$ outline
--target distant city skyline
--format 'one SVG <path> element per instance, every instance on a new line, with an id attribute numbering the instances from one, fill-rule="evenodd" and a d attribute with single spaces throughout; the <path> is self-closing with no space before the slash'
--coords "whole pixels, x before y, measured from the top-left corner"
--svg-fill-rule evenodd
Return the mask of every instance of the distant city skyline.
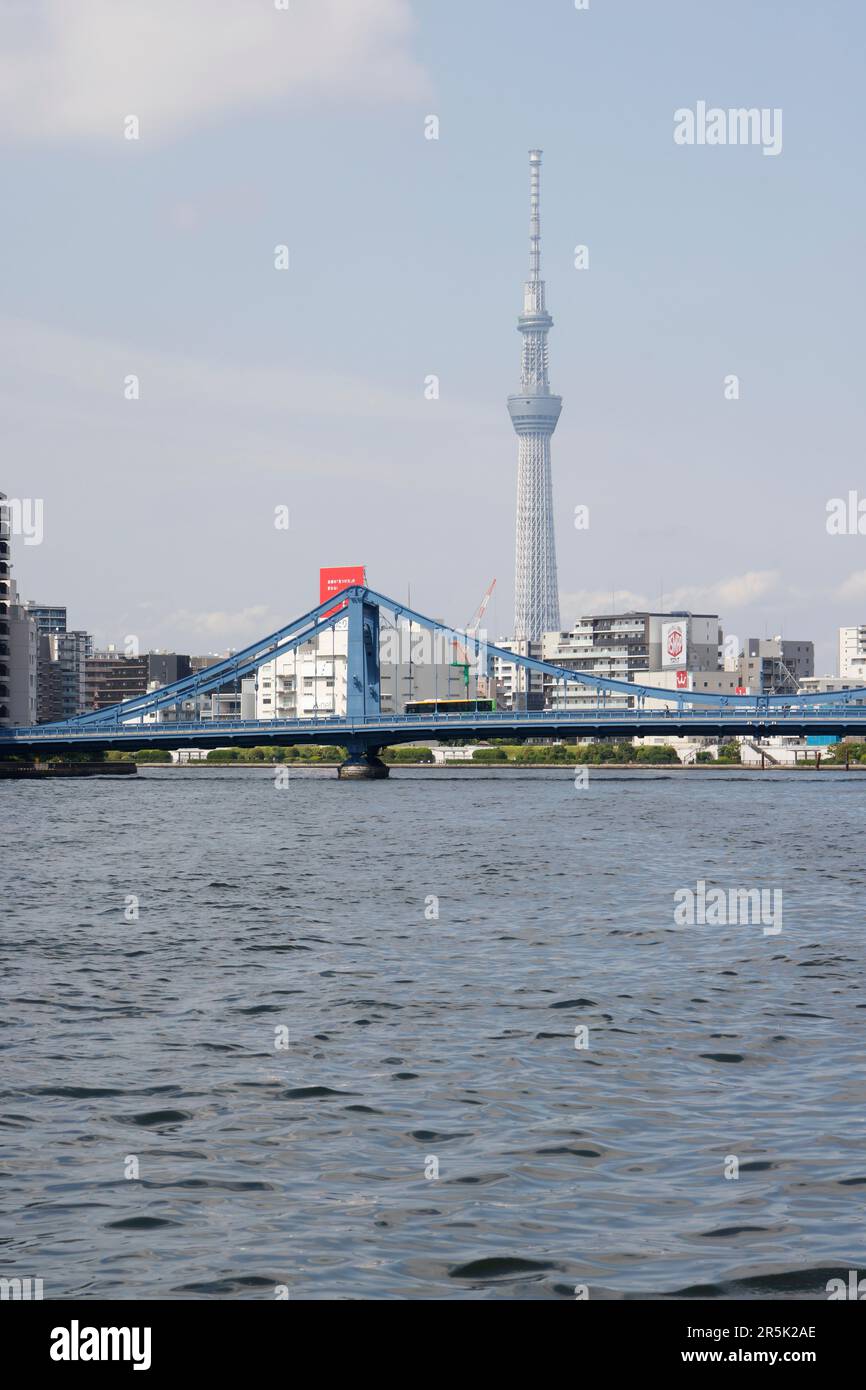
<path id="1" fill-rule="evenodd" d="M 313 602 L 319 565 L 366 562 L 371 583 L 460 624 L 496 574 L 500 580 L 486 623 L 496 637 L 511 629 L 515 443 L 500 400 L 514 369 L 513 272 L 524 253 L 525 191 L 518 173 L 531 146 L 546 150 L 545 266 L 557 312 L 555 388 L 569 399 L 556 439 L 555 516 L 563 626 L 602 608 L 718 610 L 727 632 L 815 639 L 817 671 L 835 670 L 838 627 L 862 623 L 866 606 L 866 540 L 826 530 L 826 504 L 859 486 L 864 434 L 860 340 L 864 311 L 857 231 L 863 220 L 858 58 L 866 17 L 846 0 L 779 15 L 740 0 L 548 7 L 532 16 L 545 56 L 543 87 L 525 81 L 527 6 L 521 1 L 429 2 L 300 0 L 238 28 L 236 0 L 152 4 L 160 44 L 140 28 L 136 8 L 94 0 L 69 8 L 49 0 L 36 13 L 21 5 L 3 19 L 0 140 L 7 197 L 4 237 L 3 407 L 8 430 L 1 490 L 44 500 L 44 542 L 12 549 L 20 596 L 61 605 L 103 645 L 135 633 L 142 649 L 219 650 L 238 646 Z M 784 111 L 784 149 L 770 160 L 757 148 L 678 146 L 673 115 L 702 103 Z M 273 527 L 275 507 L 289 508 L 289 530 Z M 129 375 L 140 379 L 140 399 L 123 397 Z M 589 528 L 574 528 L 575 507 L 588 508 Z M 288 247 L 288 270 L 275 269 L 278 246 Z M 739 378 L 739 399 L 725 398 L 729 377 Z M 140 138 L 124 138 L 134 113 Z"/>

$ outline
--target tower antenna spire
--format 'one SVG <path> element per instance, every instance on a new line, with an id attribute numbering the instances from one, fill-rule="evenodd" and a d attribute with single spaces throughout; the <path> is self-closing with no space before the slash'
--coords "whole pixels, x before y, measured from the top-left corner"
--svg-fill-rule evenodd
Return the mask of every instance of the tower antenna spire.
<path id="1" fill-rule="evenodd" d="M 541 278 L 540 268 L 541 242 L 540 209 L 540 177 L 543 151 L 533 149 L 530 153 L 530 281 L 539 282 Z"/>

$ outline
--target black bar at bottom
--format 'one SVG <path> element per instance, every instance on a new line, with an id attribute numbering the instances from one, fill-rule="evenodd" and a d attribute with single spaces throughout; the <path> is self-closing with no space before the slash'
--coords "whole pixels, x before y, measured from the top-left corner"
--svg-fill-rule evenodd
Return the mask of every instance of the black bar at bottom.
<path id="1" fill-rule="evenodd" d="M 212 1372 L 223 1380 L 236 1371 L 270 1374 L 265 1367 L 291 1369 L 288 1352 L 321 1360 L 320 1370 L 333 1374 L 336 1350 L 344 1350 L 353 1373 L 382 1364 L 387 1345 L 395 1352 L 404 1329 L 425 1337 L 422 1364 L 404 1361 L 402 1375 L 458 1374 L 481 1355 L 488 1377 L 494 1360 L 513 1355 L 515 1332 L 526 1355 L 530 1353 L 511 1312 L 507 1326 L 497 1324 L 495 1304 L 537 1301 L 487 1298 L 461 1300 L 449 1314 L 442 1300 L 418 1307 L 398 1299 L 386 1301 L 380 1313 L 375 1302 L 276 1300 L 146 1302 L 128 1301 L 5 1301 L 0 1308 L 7 1356 L 14 1357 L 17 1373 L 35 1371 L 50 1375 L 139 1374 L 159 1381 L 189 1371 Z M 638 1371 L 648 1374 L 719 1367 L 810 1368 L 825 1376 L 856 1363 L 866 1326 L 858 1303 L 866 1299 L 865 1290 L 826 1300 L 562 1300 L 557 1317 L 552 1310 L 526 1329 L 564 1337 L 560 1349 L 545 1342 L 540 1373 L 557 1350 L 577 1359 L 574 1373 L 600 1363 L 609 1375 Z M 459 1343 L 440 1342 L 443 1325 L 453 1315 L 463 1336 Z M 478 1319 L 478 1302 L 491 1304 L 492 1325 Z M 471 1355 L 458 1351 L 468 1336 Z M 475 1311 L 470 1323 L 462 1323 L 470 1307 Z"/>

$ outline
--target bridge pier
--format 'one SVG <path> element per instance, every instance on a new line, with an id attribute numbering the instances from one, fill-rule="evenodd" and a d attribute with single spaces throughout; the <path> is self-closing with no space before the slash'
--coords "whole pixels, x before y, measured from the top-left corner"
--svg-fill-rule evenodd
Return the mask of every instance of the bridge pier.
<path id="1" fill-rule="evenodd" d="M 389 777 L 389 768 L 378 756 L 380 749 L 367 746 L 359 742 L 352 742 L 347 747 L 348 758 L 338 768 L 338 779 L 380 779 Z"/>

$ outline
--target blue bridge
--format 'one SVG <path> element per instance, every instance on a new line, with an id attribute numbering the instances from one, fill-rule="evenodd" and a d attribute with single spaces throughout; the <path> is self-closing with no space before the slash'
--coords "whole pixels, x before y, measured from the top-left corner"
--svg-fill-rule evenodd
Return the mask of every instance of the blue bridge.
<path id="1" fill-rule="evenodd" d="M 650 736 L 712 737 L 794 735 L 866 736 L 866 689 L 804 695 L 724 695 L 665 689 L 578 672 L 487 644 L 480 635 L 452 628 L 364 587 L 352 587 L 241 651 L 193 675 L 136 698 L 61 722 L 0 730 L 0 750 L 44 757 L 74 750 L 132 749 L 318 744 L 346 747 L 349 759 L 340 772 L 350 775 L 385 775 L 378 755 L 384 747 L 407 742 L 489 739 L 627 739 Z M 381 695 L 380 637 L 386 613 L 394 625 L 409 623 L 472 654 L 482 675 L 497 657 L 529 672 L 548 676 L 553 706 L 543 710 L 472 709 L 470 713 L 383 713 Z M 180 718 L 180 710 L 198 709 L 202 697 L 231 686 L 339 624 L 347 625 L 347 689 L 345 714 L 293 719 Z M 586 691 L 579 708 L 568 707 L 567 698 L 578 687 Z"/>

